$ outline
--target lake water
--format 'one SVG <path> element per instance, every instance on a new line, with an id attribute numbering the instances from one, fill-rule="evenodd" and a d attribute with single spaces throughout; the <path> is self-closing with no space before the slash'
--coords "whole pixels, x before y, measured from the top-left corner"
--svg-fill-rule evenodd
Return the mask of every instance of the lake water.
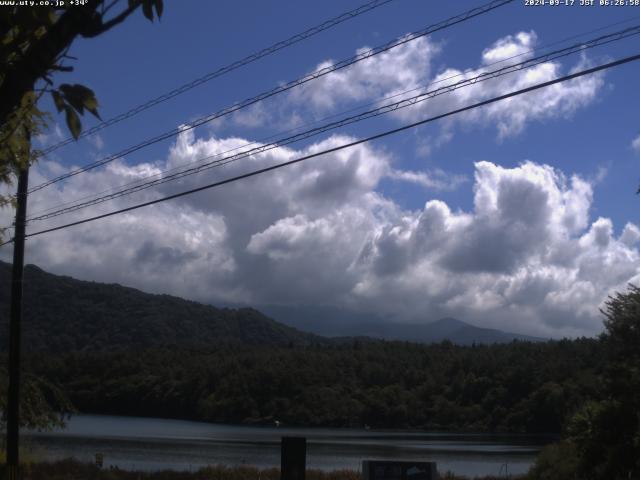
<path id="1" fill-rule="evenodd" d="M 363 459 L 383 459 L 436 461 L 441 472 L 449 471 L 470 476 L 504 473 L 514 474 L 526 472 L 539 450 L 549 439 L 527 436 L 472 434 L 461 434 L 354 429 L 288 428 L 234 426 L 176 420 L 92 415 L 76 415 L 69 420 L 66 429 L 49 432 L 24 432 L 25 446 L 36 451 L 42 457 L 53 459 L 73 457 L 79 460 L 93 462 L 96 453 L 103 453 L 105 465 L 136 470 L 156 470 L 160 469 L 193 470 L 209 465 L 253 465 L 259 467 L 280 467 L 279 449 L 281 436 L 303 436 L 307 438 L 307 467 L 328 470 L 347 468 L 359 470 Z"/>

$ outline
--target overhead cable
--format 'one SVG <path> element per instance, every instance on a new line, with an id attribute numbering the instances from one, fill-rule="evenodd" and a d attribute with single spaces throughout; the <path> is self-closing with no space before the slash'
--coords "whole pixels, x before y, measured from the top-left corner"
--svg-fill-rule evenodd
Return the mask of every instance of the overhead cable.
<path id="1" fill-rule="evenodd" d="M 291 160 L 233 177 L 167 196 L 106 213 L 38 231 L 27 234 L 25 237 L 33 237 L 106 218 L 196 193 L 272 171 L 317 157 L 338 151 L 388 136 L 425 124 L 520 95 L 601 71 L 635 61 L 640 60 L 640 53 L 614 61 L 603 64 L 531 86 L 441 114 L 431 117 L 393 129 L 318 152 L 313 153 Z M 12 239 L 1 244 L 0 246 L 13 242 Z"/>
<path id="2" fill-rule="evenodd" d="M 399 39 L 395 39 L 380 46 L 367 50 L 347 59 L 337 62 L 315 71 L 307 75 L 213 113 L 163 133 L 101 159 L 63 174 L 30 188 L 28 193 L 32 193 L 74 176 L 107 164 L 124 156 L 177 135 L 183 131 L 190 130 L 279 94 L 331 73 L 380 54 L 391 49 L 452 26 L 488 12 L 514 1 L 515 0 L 495 0 L 419 30 Z M 45 154 L 50 150 L 44 149 Z"/>
<path id="3" fill-rule="evenodd" d="M 391 2 L 392 0 L 372 0 L 356 8 L 308 29 L 289 38 L 281 41 L 229 64 L 170 91 L 111 118 L 81 133 L 80 137 L 90 136 L 105 128 L 132 117 L 156 105 L 166 101 L 207 82 L 276 52 L 293 45 L 344 22 Z M 72 136 L 43 150 L 44 153 L 49 153 L 75 141 Z"/>
<path id="4" fill-rule="evenodd" d="M 48 219 L 95 205 L 172 181 L 199 173 L 203 171 L 222 166 L 250 156 L 259 154 L 312 137 L 328 131 L 415 105 L 433 98 L 473 85 L 526 69 L 554 60 L 592 48 L 640 34 L 640 25 L 607 35 L 555 51 L 492 71 L 487 71 L 475 76 L 403 99 L 302 132 L 228 156 L 204 163 L 199 163 L 205 160 L 218 157 L 218 154 L 209 155 L 198 160 L 198 165 L 188 167 L 161 177 L 84 201 L 28 218 L 29 222 Z"/>
<path id="5" fill-rule="evenodd" d="M 523 57 L 532 53 L 547 50 L 553 46 L 562 44 L 572 40 L 605 30 L 612 27 L 639 19 L 640 15 L 609 24 L 542 45 L 478 67 L 470 68 L 448 76 L 430 82 L 426 87 L 431 87 L 457 78 L 466 76 L 472 73 L 484 71 L 490 67 L 506 63 L 516 58 Z M 234 147 L 218 153 L 220 157 L 243 148 L 268 142 L 282 135 L 303 129 L 349 113 L 355 112 L 374 105 L 378 105 L 385 101 L 400 97 L 421 90 L 425 86 L 419 86 L 377 99 L 306 123 L 284 131 L 269 135 L 258 140 L 248 141 L 242 145 Z M 137 178 L 130 182 L 95 193 L 64 202 L 38 210 L 30 215 L 33 217 L 59 209 L 64 206 L 75 204 L 88 199 L 92 199 L 123 188 L 144 183 L 150 179 L 155 178 L 184 169 L 188 165 L 180 165 L 167 170 Z M 200 159 L 189 163 L 190 166 L 204 160 Z M 615 31 L 612 35 L 620 33 Z"/>

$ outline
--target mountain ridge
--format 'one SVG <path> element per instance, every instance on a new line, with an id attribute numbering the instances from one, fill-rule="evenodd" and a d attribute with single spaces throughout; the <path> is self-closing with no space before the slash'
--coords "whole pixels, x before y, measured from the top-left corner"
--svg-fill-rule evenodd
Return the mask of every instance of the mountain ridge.
<path id="1" fill-rule="evenodd" d="M 431 323 L 415 324 L 387 321 L 378 315 L 349 312 L 334 308 L 256 307 L 221 308 L 165 294 L 153 294 L 122 285 L 80 280 L 71 277 L 52 274 L 35 265 L 26 265 L 25 271 L 24 314 L 23 325 L 25 344 L 31 351 L 99 351 L 175 344 L 180 345 L 206 346 L 211 344 L 278 345 L 342 344 L 357 341 L 395 340 L 422 343 L 435 343 L 447 340 L 460 345 L 507 343 L 514 340 L 539 341 L 544 339 L 477 327 L 453 318 L 444 318 Z M 8 320 L 11 264 L 0 262 L 0 312 L 4 312 L 4 324 Z M 0 348 L 6 351 L 7 327 L 0 330 Z"/>
<path id="2" fill-rule="evenodd" d="M 365 336 L 378 339 L 408 341 L 423 343 L 435 343 L 447 340 L 460 345 L 507 343 L 515 340 L 537 342 L 549 340 L 544 338 L 476 326 L 455 318 L 447 317 L 430 322 L 418 323 L 409 323 L 386 319 L 378 315 L 355 313 L 332 307 L 292 307 L 269 305 L 261 305 L 256 307 L 286 325 L 323 336 L 332 337 L 346 336 L 351 337 Z"/>
<path id="3" fill-rule="evenodd" d="M 87 281 L 51 274 L 34 265 L 25 265 L 23 337 L 25 344 L 31 351 L 74 351 L 93 350 L 97 351 L 136 347 L 148 347 L 172 344 L 209 345 L 213 343 L 237 343 L 247 345 L 277 345 L 321 343 L 325 340 L 315 335 L 300 331 L 275 321 L 257 310 L 249 308 L 236 309 L 218 308 L 169 295 L 150 294 L 131 287 Z M 6 324 L 9 310 L 11 265 L 0 261 L 0 308 L 5 324 L 0 332 L 1 344 L 5 350 L 8 331 Z"/>

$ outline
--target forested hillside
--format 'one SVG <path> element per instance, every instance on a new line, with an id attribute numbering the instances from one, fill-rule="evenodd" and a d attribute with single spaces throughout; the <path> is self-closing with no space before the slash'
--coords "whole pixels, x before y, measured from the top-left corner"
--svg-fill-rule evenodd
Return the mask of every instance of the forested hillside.
<path id="1" fill-rule="evenodd" d="M 247 345 L 272 345 L 305 344 L 322 341 L 320 337 L 305 333 L 279 323 L 252 309 L 221 309 L 167 295 L 154 295 L 118 285 L 81 281 L 68 277 L 52 275 L 33 265 L 26 265 L 25 272 L 23 333 L 26 350 L 59 352 L 72 351 L 87 351 L 91 352 L 157 346 L 162 345 L 239 343 Z M 0 319 L 8 320 L 11 265 L 0 261 Z M 1 346 L 5 349 L 7 330 L 6 322 L 0 329 Z"/>
<path id="2" fill-rule="evenodd" d="M 587 339 L 544 343 L 515 342 L 507 345 L 463 347 L 446 342 L 429 346 L 398 342 L 352 343 L 338 346 L 213 348 L 202 349 L 162 348 L 143 351 L 95 354 L 79 353 L 31 357 L 31 368 L 39 374 L 62 385 L 77 408 L 84 412 L 200 419 L 216 422 L 247 423 L 271 423 L 276 420 L 288 425 L 402 427 L 471 431 L 559 432 L 565 421 L 597 387 L 596 374 L 602 367 L 599 342 Z"/>

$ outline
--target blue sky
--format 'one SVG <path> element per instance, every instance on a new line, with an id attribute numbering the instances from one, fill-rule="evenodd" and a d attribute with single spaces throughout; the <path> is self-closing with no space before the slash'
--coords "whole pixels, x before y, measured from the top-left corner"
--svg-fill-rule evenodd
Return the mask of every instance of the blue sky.
<path id="1" fill-rule="evenodd" d="M 72 80 L 91 86 L 100 98 L 102 117 L 108 118 L 191 80 L 356 6 L 359 2 L 238 1 L 234 2 L 193 2 L 178 5 L 168 2 L 162 22 L 151 24 L 139 14 L 99 39 L 77 42 L 71 53 L 79 58 Z M 481 158 L 494 159 L 504 165 L 515 164 L 525 159 L 549 163 L 568 173 L 596 176 L 600 168 L 607 168 L 607 176 L 596 188 L 598 201 L 595 212 L 612 218 L 617 228 L 637 216 L 635 188 L 640 179 L 637 156 L 629 146 L 640 133 L 640 126 L 632 104 L 637 91 L 639 65 L 628 65 L 606 73 L 607 84 L 593 104 L 568 118 L 533 123 L 521 134 L 499 143 L 490 127 L 473 129 L 442 148 L 429 161 L 445 169 L 470 175 L 473 171 L 473 162 Z M 134 120 L 104 131 L 101 136 L 110 148 L 124 147 L 189 120 L 217 110 L 271 88 L 278 83 L 302 76 L 324 59 L 338 60 L 352 56 L 357 48 L 376 46 L 479 5 L 477 1 L 440 2 L 436 1 L 397 0 L 279 53 L 210 82 L 140 115 Z M 640 7 L 525 7 L 520 1 L 435 34 L 431 38 L 442 45 L 442 53 L 435 59 L 435 68 L 446 66 L 464 69 L 477 65 L 483 49 L 503 36 L 523 31 L 535 31 L 542 46 L 618 22 L 639 18 L 608 30 L 616 30 L 640 22 Z M 412 166 L 419 166 L 423 160 L 415 155 L 414 133 L 410 132 L 388 141 L 401 160 Z M 601 47 L 592 53 L 595 60 L 632 54 L 637 44 L 632 38 L 620 45 Z M 470 206 L 471 196 L 469 190 L 452 192 L 446 199 L 464 207 Z M 169 141 L 157 148 L 144 150 L 130 160 L 143 161 L 165 153 Z M 402 203 L 411 209 L 423 206 L 422 192 L 401 195 Z M 355 130 L 357 134 L 378 131 L 376 124 L 370 122 Z M 74 163 L 82 163 L 82 153 L 68 148 Z M 421 130 L 436 131 L 439 126 L 433 125 Z M 575 40 L 586 40 L 602 33 L 596 33 Z"/>
<path id="2" fill-rule="evenodd" d="M 593 334 L 601 328 L 597 308 L 610 292 L 640 277 L 637 232 L 638 217 L 640 169 L 639 123 L 637 113 L 640 62 L 570 84 L 567 88 L 451 121 L 438 122 L 371 143 L 340 163 L 346 170 L 334 169 L 331 157 L 315 159 L 309 169 L 278 176 L 139 214 L 29 241 L 28 260 L 54 271 L 100 281 L 115 281 L 150 291 L 171 293 L 209 302 L 266 303 L 336 305 L 357 310 L 378 309 L 401 320 L 428 321 L 448 314 L 488 326 L 551 336 Z M 311 82 L 306 89 L 277 97 L 243 113 L 197 129 L 193 135 L 164 142 L 131 155 L 102 172 L 92 173 L 33 199 L 32 212 L 195 159 L 200 155 L 271 135 L 290 128 L 447 75 L 446 71 L 483 67 L 507 51 L 522 52 L 586 33 L 563 46 L 640 23 L 640 7 L 527 6 L 519 1 L 390 52 L 380 62 L 344 71 L 341 79 Z M 167 2 L 162 21 L 151 24 L 139 14 L 99 39 L 77 41 L 71 50 L 75 71 L 56 80 L 84 84 L 95 90 L 105 119 L 361 4 L 357 1 L 237 1 L 231 2 Z M 395 1 L 192 90 L 102 132 L 95 138 L 58 150 L 38 166 L 31 183 L 95 159 L 313 71 L 319 64 L 351 57 L 360 48 L 375 47 L 481 4 L 477 1 Z M 270 162 L 346 138 L 359 138 L 465 104 L 463 95 L 367 122 L 290 147 L 296 150 L 263 161 Z M 637 53 L 637 36 L 554 63 L 552 76 Z M 251 168 L 245 164 L 196 177 L 179 184 L 52 221 L 47 226 L 203 183 Z M 515 76 L 469 95 L 480 100 L 528 80 Z M 444 239 L 420 236 L 421 225 L 431 232 L 440 219 L 446 223 Z M 44 146 L 68 135 L 59 117 L 60 126 L 39 140 Z M 539 228 L 526 215 L 548 199 Z M 519 205 L 524 219 L 507 220 L 509 205 Z M 128 222 L 137 233 L 127 241 L 122 234 Z M 264 200 L 273 189 L 292 190 L 275 194 L 277 201 Z M 491 195 L 498 194 L 498 213 L 491 211 Z M 305 191 L 305 174 L 317 181 Z M 620 22 L 626 22 L 595 33 L 587 32 Z M 597 279 L 602 268 L 616 273 Z M 540 227 L 550 235 L 536 238 Z M 330 261 L 321 257 L 340 250 Z M 581 252 L 568 260 L 566 251 Z M 352 239 L 342 246 L 337 238 Z M 519 248 L 531 240 L 536 246 Z M 95 123 L 87 116 L 85 128 Z"/>

